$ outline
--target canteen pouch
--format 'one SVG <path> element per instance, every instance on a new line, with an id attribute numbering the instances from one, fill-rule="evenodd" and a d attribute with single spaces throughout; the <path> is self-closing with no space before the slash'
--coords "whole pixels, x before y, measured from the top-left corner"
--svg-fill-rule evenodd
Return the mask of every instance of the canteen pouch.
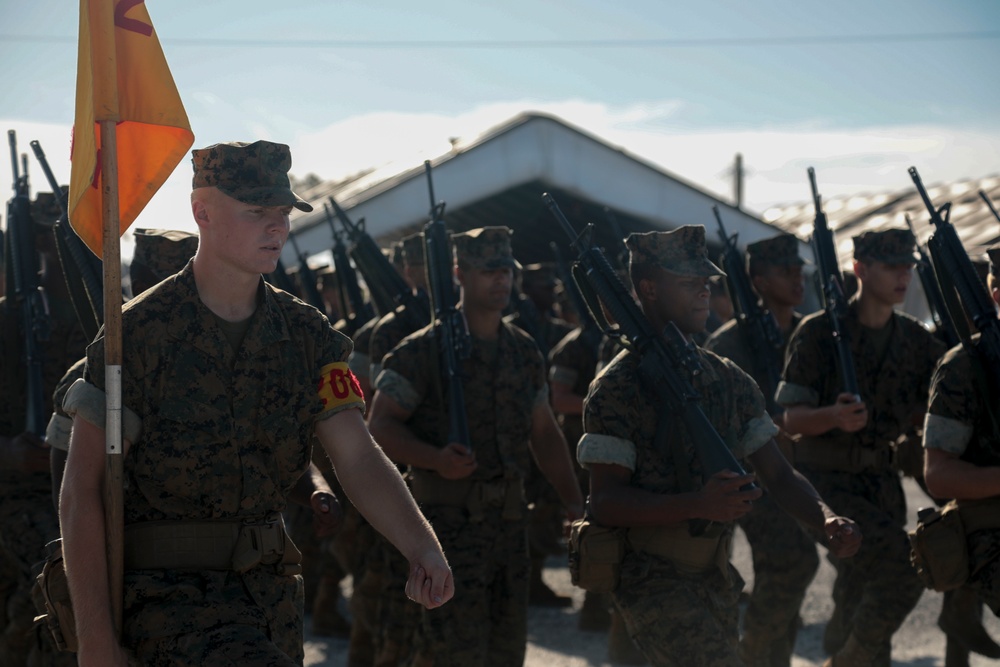
<path id="1" fill-rule="evenodd" d="M 42 570 L 36 577 L 31 594 L 39 615 L 34 618 L 36 623 L 45 622 L 55 644 L 60 651 L 77 652 L 77 641 L 74 615 L 65 571 L 61 545 L 61 540 L 54 540 L 47 545 L 48 556 L 42 564 Z"/>
<path id="2" fill-rule="evenodd" d="M 919 511 L 917 527 L 908 533 L 911 546 L 911 562 L 926 587 L 942 592 L 955 589 L 963 585 L 969 578 L 969 556 L 965 529 L 957 504 L 950 502 L 940 509 L 926 508 Z"/>
<path id="3" fill-rule="evenodd" d="M 595 593 L 610 593 L 618 587 L 620 580 L 620 569 L 625 553 L 625 545 L 620 531 L 615 528 L 610 528 L 594 523 L 587 518 L 575 520 L 571 525 L 569 544 L 569 567 L 572 583 L 585 590 Z"/>

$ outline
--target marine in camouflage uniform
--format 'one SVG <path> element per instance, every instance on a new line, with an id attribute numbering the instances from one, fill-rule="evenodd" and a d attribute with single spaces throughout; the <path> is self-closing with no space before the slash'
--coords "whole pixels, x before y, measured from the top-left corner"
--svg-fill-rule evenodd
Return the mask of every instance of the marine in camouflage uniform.
<path id="1" fill-rule="evenodd" d="M 287 175 L 291 160 L 287 146 L 262 141 L 216 145 L 192 152 L 195 171 L 192 210 L 201 232 L 197 256 L 180 272 L 124 306 L 122 383 L 124 462 L 125 556 L 124 644 L 141 665 L 241 664 L 296 665 L 303 661 L 302 588 L 294 545 L 285 538 L 279 514 L 308 466 L 314 441 L 318 439 L 336 466 L 345 465 L 344 485 L 365 506 L 370 518 L 410 555 L 414 574 L 406 589 L 420 603 L 435 606 L 448 601 L 450 574 L 439 547 L 394 469 L 371 442 L 362 420 L 363 399 L 345 364 L 351 345 L 317 310 L 264 282 L 260 274 L 272 272 L 287 234 L 291 207 L 311 209 L 290 190 Z M 64 554 L 76 615 L 81 657 L 103 664 L 126 659 L 113 640 L 105 577 L 103 504 L 99 491 L 103 477 L 104 333 L 89 346 L 84 379 L 71 386 L 63 406 L 75 419 L 62 501 Z"/>
<path id="2" fill-rule="evenodd" d="M 367 618 L 374 645 L 374 667 L 392 667 L 402 663 L 413 654 L 414 638 L 420 626 L 420 608 L 410 603 L 402 593 L 401 582 L 405 582 L 408 564 L 381 538 L 377 538 L 369 552 L 362 580 L 362 591 L 366 598 L 357 613 L 352 597 L 352 613 Z M 381 372 L 383 358 L 407 336 L 426 326 L 429 320 L 429 304 L 427 300 L 424 240 L 422 232 L 402 238 L 399 244 L 403 277 L 413 290 L 415 296 L 426 304 L 426 312 L 411 313 L 404 304 L 379 320 L 372 335 L 370 351 L 371 377 L 376 379 Z"/>
<path id="3" fill-rule="evenodd" d="M 929 404 L 923 435 L 927 487 L 938 498 L 956 498 L 960 507 L 964 504 L 977 506 L 1000 517 L 1000 414 L 996 412 L 995 385 L 988 366 L 979 358 L 977 353 L 960 345 L 949 351 L 938 364 L 931 383 Z M 995 525 L 971 532 L 968 537 L 970 579 L 968 585 L 978 593 L 996 615 L 1000 616 L 1000 518 Z M 988 283 L 993 301 L 1000 303 L 1000 246 L 988 250 L 991 262 Z M 978 334 L 971 339 L 973 351 L 979 340 Z"/>
<path id="4" fill-rule="evenodd" d="M 819 561 L 812 538 L 765 493 L 756 503 L 753 510 L 738 521 L 753 551 L 754 585 L 744 616 L 741 649 L 747 664 L 763 667 L 789 667 L 800 620 L 799 610 L 806 591 L 818 568 Z M 715 331 L 703 347 L 731 360 L 754 379 L 762 390 L 776 390 L 762 364 L 770 364 L 774 374 L 780 374 L 788 339 L 802 317 L 793 310 L 802 303 L 804 295 L 803 261 L 798 252 L 798 239 L 789 233 L 747 245 L 747 272 L 754 287 L 761 296 L 761 306 L 775 319 L 784 343 L 780 349 L 752 350 L 734 318 Z M 780 421 L 780 409 L 772 413 L 772 418 Z M 779 434 L 776 439 L 780 446 L 787 435 Z"/>
<path id="5" fill-rule="evenodd" d="M 23 334 L 19 320 L 20 304 L 12 297 L 0 297 L 0 469 L 0 641 L 0 665 L 49 665 L 72 664 L 72 656 L 58 653 L 46 632 L 34 627 L 35 608 L 31 596 L 35 564 L 46 558 L 45 544 L 58 537 L 58 519 L 53 501 L 48 449 L 41 439 L 43 434 L 24 433 L 27 415 L 25 362 L 22 357 Z M 82 356 L 88 342 L 73 310 L 59 262 L 52 227 L 61 214 L 53 193 L 39 193 L 29 207 L 35 247 L 43 259 L 42 285 L 47 297 L 51 329 L 47 340 L 41 343 L 42 375 L 45 414 L 51 414 L 51 394 L 67 367 Z"/>
<path id="6" fill-rule="evenodd" d="M 565 553 L 560 540 L 563 530 L 558 496 L 533 463 L 526 484 L 527 497 L 531 507 L 528 532 L 531 561 L 531 578 L 529 586 L 529 603 L 538 606 L 563 607 L 572 605 L 572 598 L 559 595 L 545 584 L 541 576 L 545 560 L 549 555 Z M 574 328 L 568 322 L 555 316 L 558 282 L 553 263 L 534 263 L 520 269 L 520 289 L 514 305 L 514 312 L 505 319 L 524 330 L 534 339 L 547 362 L 550 351 Z"/>
<path id="7" fill-rule="evenodd" d="M 543 359 L 530 336 L 500 319 L 509 301 L 513 264 L 509 228 L 489 227 L 453 236 L 458 279 L 462 287 L 461 307 L 471 333 L 471 353 L 462 363 L 463 390 L 470 435 L 469 446 L 449 442 L 447 405 L 436 389 L 440 372 L 437 342 L 431 325 L 409 336 L 384 358 L 370 419 L 372 432 L 396 463 L 411 465 L 411 489 L 444 545 L 455 575 L 455 602 L 424 614 L 414 663 L 439 666 L 523 665 L 526 645 L 528 555 L 526 537 L 527 510 L 523 485 L 533 451 L 546 475 L 559 492 L 572 516 L 582 514 L 582 500 L 565 445 L 549 406 Z"/>
<path id="8" fill-rule="evenodd" d="M 892 443 L 923 418 L 931 374 L 944 346 L 918 321 L 892 308 L 904 299 L 915 261 L 915 237 L 906 229 L 867 232 L 854 238 L 854 270 L 860 281 L 860 291 L 849 303 L 841 328 L 849 339 L 860 391 L 860 398 L 845 394 L 829 320 L 823 311 L 806 317 L 792 336 L 776 401 L 786 407 L 785 424 L 790 432 L 804 434 L 795 447 L 795 466 L 805 474 L 836 511 L 852 516 L 865 534 L 865 544 L 856 558 L 836 563 L 835 603 L 848 631 L 833 663 L 889 665 L 892 636 L 917 602 L 924 589 L 909 562 L 910 546 L 904 529 L 906 518 L 905 498 L 898 473 L 891 465 Z"/>
<path id="9" fill-rule="evenodd" d="M 584 410 L 585 433 L 578 446 L 579 462 L 590 469 L 592 519 L 601 525 L 623 529 L 626 553 L 613 597 L 634 641 L 653 665 L 743 666 L 738 650 L 738 600 L 743 581 L 728 560 L 734 521 L 749 512 L 761 489 L 744 488 L 753 477 L 723 470 L 704 480 L 693 440 L 684 428 L 673 427 L 670 407 L 659 404 L 651 382 L 640 373 L 640 358 L 630 349 L 620 353 L 592 382 Z M 752 379 L 731 362 L 699 348 L 693 349 L 702 371 L 688 379 L 703 398 L 700 403 L 712 426 L 737 458 L 748 457 L 777 502 L 805 523 L 827 534 L 831 550 L 844 557 L 856 551 L 860 537 L 849 520 L 834 515 L 805 480 L 792 470 L 771 439 L 779 431 L 765 410 L 764 400 Z M 722 274 L 707 258 L 703 226 L 686 226 L 674 231 L 631 235 L 626 241 L 631 255 L 631 277 L 643 311 L 656 331 L 672 321 L 686 337 L 703 330 L 708 313 L 708 276 Z M 712 522 L 700 533 L 691 526 L 695 520 Z"/>

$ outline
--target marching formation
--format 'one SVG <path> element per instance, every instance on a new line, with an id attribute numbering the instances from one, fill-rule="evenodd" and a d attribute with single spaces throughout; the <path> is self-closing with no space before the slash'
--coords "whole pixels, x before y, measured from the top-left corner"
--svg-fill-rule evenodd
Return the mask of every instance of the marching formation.
<path id="1" fill-rule="evenodd" d="M 348 638 L 350 667 L 517 666 L 525 661 L 529 605 L 568 606 L 540 577 L 545 558 L 565 553 L 573 583 L 587 591 L 578 629 L 608 633 L 609 658 L 620 663 L 717 667 L 789 667 L 805 594 L 824 555 L 837 570 L 824 644 L 828 667 L 889 667 L 893 637 L 926 588 L 947 592 L 939 623 L 948 635 L 947 667 L 967 665 L 970 651 L 1000 658 L 1000 648 L 981 627 L 983 605 L 1000 614 L 1000 248 L 991 249 L 984 283 L 949 220 L 910 170 L 935 228 L 926 251 L 907 227 L 865 232 L 853 238 L 853 288 L 842 273 L 813 173 L 815 266 L 800 255 L 800 239 L 783 233 L 739 247 L 714 211 L 724 255 L 716 265 L 702 225 L 618 236 L 610 253 L 592 242 L 590 221 L 566 217 L 553 196 L 538 194 L 559 237 L 552 264 L 520 264 L 507 226 L 449 229 L 444 209 L 431 190 L 427 225 L 385 250 L 332 199 L 325 203 L 334 266 L 314 269 L 296 244 L 299 265 L 287 272 L 281 261 L 293 211 L 314 208 L 289 186 L 289 147 L 267 141 L 223 143 L 192 151 L 191 211 L 199 233 L 138 229 L 121 324 L 121 367 L 104 364 L 114 344 L 106 334 L 92 259 L 66 222 L 66 197 L 37 151 L 53 191 L 33 198 L 11 134 L 16 188 L 6 210 L 0 370 L 0 665 L 300 665 L 306 617 L 315 634 Z M 105 418 L 120 383 L 123 517 L 109 513 Z M 899 311 L 917 266 L 922 272 L 938 331 Z M 915 477 L 936 504 L 908 534 L 901 474 Z M 736 527 L 745 533 L 753 554 L 754 589 L 743 599 L 744 580 L 730 562 Z M 121 522 L 123 589 L 116 592 L 106 533 Z M 800 313 L 813 275 L 824 306 L 818 313 Z M 728 321 L 712 308 L 712 291 L 728 296 L 734 313 Z M 341 615 L 341 581 L 351 578 L 350 620 Z"/>

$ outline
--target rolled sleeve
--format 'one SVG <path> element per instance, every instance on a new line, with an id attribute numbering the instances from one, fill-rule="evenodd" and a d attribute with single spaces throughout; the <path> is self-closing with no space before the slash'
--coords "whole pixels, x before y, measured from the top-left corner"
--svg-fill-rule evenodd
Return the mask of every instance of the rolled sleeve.
<path id="1" fill-rule="evenodd" d="M 767 414 L 750 419 L 747 423 L 745 433 L 737 445 L 737 449 L 734 453 L 739 459 L 750 455 L 757 451 L 778 434 L 779 428 Z"/>
<path id="2" fill-rule="evenodd" d="M 805 404 L 811 407 L 819 407 L 819 393 L 813 388 L 784 381 L 779 383 L 774 400 L 780 405 L 787 408 L 792 406 Z"/>
<path id="3" fill-rule="evenodd" d="M 923 437 L 923 445 L 925 449 L 938 449 L 958 456 L 964 453 L 973 434 L 973 428 L 963 422 L 943 416 L 928 413 L 925 417 Z"/>
<path id="4" fill-rule="evenodd" d="M 63 405 L 64 412 L 71 417 L 78 416 L 86 421 L 102 430 L 106 430 L 106 395 L 104 391 L 83 379 L 77 379 L 67 392 Z M 127 407 L 122 408 L 122 435 L 124 439 L 132 443 L 138 442 L 142 432 L 142 421 L 138 414 Z"/>
<path id="5" fill-rule="evenodd" d="M 577 457 L 581 467 L 588 468 L 594 464 L 605 464 L 618 465 L 626 468 L 631 471 L 636 470 L 637 456 L 635 444 L 628 440 L 608 435 L 592 433 L 586 433 L 581 438 L 577 446 Z"/>
<path id="6" fill-rule="evenodd" d="M 376 380 L 376 390 L 388 396 L 398 403 L 404 410 L 411 411 L 416 409 L 420 402 L 420 394 L 408 379 L 399 373 L 390 369 L 384 369 Z"/>
<path id="7" fill-rule="evenodd" d="M 72 424 L 72 419 L 63 415 L 57 413 L 53 413 L 46 428 L 45 437 L 45 442 L 52 448 L 64 451 L 68 451 Z"/>

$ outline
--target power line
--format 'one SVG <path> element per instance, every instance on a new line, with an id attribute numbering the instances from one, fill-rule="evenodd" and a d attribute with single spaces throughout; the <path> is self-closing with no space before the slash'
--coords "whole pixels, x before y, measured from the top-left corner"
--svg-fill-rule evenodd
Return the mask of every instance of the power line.
<path id="1" fill-rule="evenodd" d="M 294 49 L 312 48 L 343 49 L 453 50 L 472 49 L 630 49 L 728 47 L 773 47 L 834 45 L 845 44 L 994 40 L 1000 38 L 1000 31 L 851 35 L 818 35 L 806 36 L 637 39 L 501 40 L 355 40 L 351 39 L 283 40 L 196 38 L 161 38 L 162 43 L 175 47 L 222 48 L 261 48 Z M 78 38 L 72 36 L 22 35 L 0 34 L 0 41 L 36 43 L 75 44 Z"/>

